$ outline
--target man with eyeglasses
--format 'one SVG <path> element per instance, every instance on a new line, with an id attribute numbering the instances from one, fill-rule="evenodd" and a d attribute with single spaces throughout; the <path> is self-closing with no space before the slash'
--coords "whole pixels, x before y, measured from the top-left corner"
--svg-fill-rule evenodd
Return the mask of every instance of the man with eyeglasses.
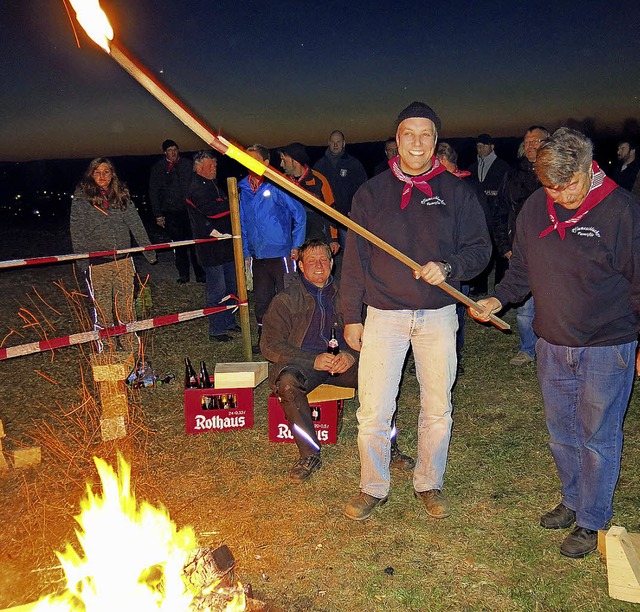
<path id="1" fill-rule="evenodd" d="M 525 203 L 518 217 L 510 265 L 494 296 L 480 301 L 481 313 L 470 309 L 470 314 L 483 321 L 507 304 L 520 302 L 530 291 L 536 301 L 534 328 L 540 338 L 537 344 L 537 371 L 542 393 L 551 450 L 562 486 L 560 504 L 539 518 L 542 528 L 559 529 L 577 525 L 562 542 L 560 553 L 571 558 L 581 558 L 597 548 L 598 530 L 604 529 L 613 515 L 613 496 L 619 473 L 623 437 L 622 426 L 633 384 L 640 319 L 640 201 L 605 175 L 593 159 L 593 143 L 582 134 L 568 128 L 560 128 L 538 149 L 534 170 L 542 186 Z"/>
<path id="2" fill-rule="evenodd" d="M 505 177 L 499 190 L 494 211 L 494 240 L 499 258 L 496 263 L 496 285 L 501 281 L 512 254 L 512 246 L 517 217 L 525 201 L 541 186 L 533 168 L 538 149 L 549 135 L 548 129 L 538 125 L 533 125 L 526 130 L 523 141 L 524 156 L 519 159 L 515 167 L 511 168 Z M 534 362 L 537 337 L 532 326 L 534 311 L 534 299 L 529 297 L 517 308 L 516 317 L 520 340 L 518 353 L 510 360 L 510 365 L 521 366 Z"/>

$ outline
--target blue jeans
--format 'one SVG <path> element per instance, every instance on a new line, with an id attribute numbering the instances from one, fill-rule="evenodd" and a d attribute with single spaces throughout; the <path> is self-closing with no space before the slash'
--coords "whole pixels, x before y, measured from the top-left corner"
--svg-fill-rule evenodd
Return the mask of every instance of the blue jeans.
<path id="1" fill-rule="evenodd" d="M 520 338 L 520 346 L 519 351 L 524 353 L 535 359 L 536 354 L 535 349 L 538 338 L 533 329 L 534 307 L 534 301 L 533 297 L 529 297 L 521 306 L 517 308 L 516 317 Z"/>
<path id="2" fill-rule="evenodd" d="M 578 526 L 594 530 L 604 529 L 613 515 L 613 496 L 619 474 L 623 437 L 623 423 L 633 384 L 637 342 L 613 346 L 575 348 L 553 345 L 541 339 L 537 343 L 538 376 L 543 396 L 546 422 L 550 437 L 549 444 L 562 485 L 562 504 L 576 511 L 576 522 Z"/>
<path id="3" fill-rule="evenodd" d="M 216 266 L 204 266 L 206 281 L 206 307 L 210 308 L 222 305 L 229 305 L 234 302 L 220 304 L 220 300 L 229 294 L 237 292 L 237 285 L 235 271 L 235 263 L 232 261 Z M 209 335 L 221 335 L 232 328 L 236 325 L 234 315 L 230 309 L 225 311 L 209 315 Z"/>
<path id="4" fill-rule="evenodd" d="M 380 499 L 387 496 L 390 488 L 390 460 L 392 423 L 403 365 L 409 346 L 412 346 L 420 390 L 421 409 L 418 420 L 418 456 L 413 478 L 414 489 L 419 492 L 442 487 L 448 452 L 452 423 L 451 389 L 456 375 L 456 342 L 457 318 L 455 305 L 433 310 L 400 310 L 386 311 L 368 307 L 363 337 L 359 369 L 358 443 L 361 465 L 361 491 Z"/>

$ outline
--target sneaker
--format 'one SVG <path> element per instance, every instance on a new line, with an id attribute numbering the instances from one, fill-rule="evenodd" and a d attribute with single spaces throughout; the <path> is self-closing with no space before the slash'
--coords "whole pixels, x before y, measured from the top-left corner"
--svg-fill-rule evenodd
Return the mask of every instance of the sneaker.
<path id="1" fill-rule="evenodd" d="M 377 498 L 361 491 L 349 501 L 344 510 L 344 515 L 351 520 L 362 521 L 370 517 L 375 507 L 384 505 L 388 501 L 388 496 L 381 498 Z"/>
<path id="2" fill-rule="evenodd" d="M 429 516 L 440 519 L 445 518 L 450 515 L 450 504 L 446 497 L 442 493 L 440 489 L 427 490 L 429 491 L 420 492 L 414 491 L 415 497 L 420 499 L 423 503 Z"/>
<path id="3" fill-rule="evenodd" d="M 563 529 L 571 526 L 576 521 L 576 514 L 574 510 L 567 508 L 564 504 L 560 503 L 553 509 L 540 517 L 540 525 L 546 529 Z"/>
<path id="4" fill-rule="evenodd" d="M 411 457 L 402 453 L 396 443 L 391 445 L 391 453 L 390 466 L 399 468 L 403 471 L 408 472 L 413 470 L 415 466 L 415 460 Z"/>
<path id="5" fill-rule="evenodd" d="M 320 453 L 317 453 L 304 458 L 300 458 L 291 469 L 289 475 L 292 480 L 300 483 L 305 481 L 309 478 L 322 467 L 322 461 Z"/>
<path id="6" fill-rule="evenodd" d="M 232 340 L 231 336 L 225 333 L 224 334 L 212 335 L 209 336 L 210 341 L 215 342 L 228 342 Z"/>
<path id="7" fill-rule="evenodd" d="M 509 364 L 516 366 L 521 366 L 529 364 L 534 362 L 534 358 L 529 355 L 525 353 L 520 351 L 517 355 L 510 360 Z"/>
<path id="8" fill-rule="evenodd" d="M 576 526 L 563 542 L 560 547 L 561 554 L 568 557 L 576 559 L 584 557 L 597 548 L 598 540 L 598 533 L 599 532 L 578 526 Z"/>

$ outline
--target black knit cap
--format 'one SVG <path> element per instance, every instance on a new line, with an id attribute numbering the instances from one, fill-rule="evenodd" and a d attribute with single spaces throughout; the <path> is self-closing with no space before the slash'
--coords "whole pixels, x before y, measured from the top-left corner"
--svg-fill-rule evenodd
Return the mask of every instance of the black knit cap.
<path id="1" fill-rule="evenodd" d="M 441 121 L 433 109 L 425 103 L 417 101 L 414 101 L 403 110 L 399 114 L 396 121 L 396 131 L 401 122 L 409 118 L 427 118 L 433 122 L 438 132 L 441 130 Z"/>
<path id="2" fill-rule="evenodd" d="M 488 145 L 493 144 L 493 140 L 491 136 L 488 134 L 484 133 L 479 135 L 476 140 L 477 143 L 484 144 Z"/>
<path id="3" fill-rule="evenodd" d="M 310 161 L 306 148 L 304 144 L 297 142 L 295 142 L 279 149 L 279 152 L 284 154 L 290 157 L 297 162 L 302 165 L 309 165 Z"/>
<path id="4" fill-rule="evenodd" d="M 164 153 L 169 147 L 175 146 L 175 147 L 179 148 L 177 144 L 174 140 L 168 139 L 162 143 L 162 149 Z"/>

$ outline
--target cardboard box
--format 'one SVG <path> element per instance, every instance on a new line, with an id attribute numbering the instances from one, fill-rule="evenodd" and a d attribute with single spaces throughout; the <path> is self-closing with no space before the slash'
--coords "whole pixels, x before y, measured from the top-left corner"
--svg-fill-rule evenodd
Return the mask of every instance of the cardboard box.
<path id="1" fill-rule="evenodd" d="M 185 405 L 185 428 L 187 434 L 195 434 L 213 431 L 225 431 L 252 428 L 254 423 L 253 404 L 253 388 L 216 388 L 206 388 L 184 389 Z M 213 382 L 215 377 L 211 377 Z"/>
<path id="2" fill-rule="evenodd" d="M 254 388 L 267 378 L 268 374 L 268 362 L 236 362 L 234 363 L 217 363 L 215 367 L 214 378 L 216 388 Z"/>
<path id="3" fill-rule="evenodd" d="M 315 414 L 314 426 L 318 440 L 322 444 L 336 444 L 342 425 L 344 399 L 333 399 L 335 400 L 317 401 L 309 402 L 313 418 Z M 269 442 L 293 443 L 294 439 L 279 400 L 275 395 L 271 394 L 268 400 L 268 418 Z"/>

